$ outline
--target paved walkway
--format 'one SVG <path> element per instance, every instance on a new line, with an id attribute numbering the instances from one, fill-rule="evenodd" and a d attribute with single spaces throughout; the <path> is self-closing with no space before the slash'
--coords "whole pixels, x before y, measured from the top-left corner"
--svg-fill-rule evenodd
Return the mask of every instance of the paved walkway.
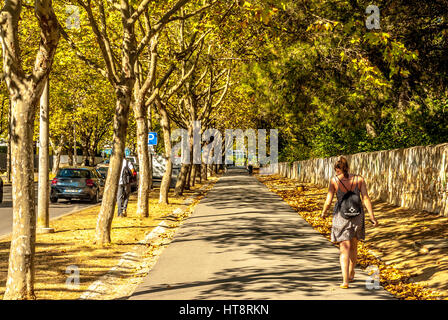
<path id="1" fill-rule="evenodd" d="M 306 299 L 392 299 L 391 295 L 382 289 L 376 290 L 368 290 L 365 285 L 367 274 L 360 270 L 356 271 L 356 280 L 350 289 L 340 289 L 341 278 L 338 249 L 315 230 L 279 197 L 271 192 L 255 178 L 247 175 L 243 170 L 231 170 L 217 182 L 215 186 L 197 206 L 194 212 L 177 232 L 173 241 L 165 250 L 154 267 L 129 299 L 183 300 L 208 299 L 287 299 L 291 300 Z"/>

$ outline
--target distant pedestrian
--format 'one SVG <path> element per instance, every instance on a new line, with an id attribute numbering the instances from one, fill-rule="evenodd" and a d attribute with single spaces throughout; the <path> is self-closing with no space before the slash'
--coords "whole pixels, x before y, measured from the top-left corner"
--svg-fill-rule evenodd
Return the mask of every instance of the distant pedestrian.
<path id="1" fill-rule="evenodd" d="M 334 165 L 336 176 L 331 179 L 327 196 L 322 212 L 321 217 L 325 217 L 328 209 L 332 202 L 335 192 L 338 200 L 334 208 L 331 233 L 331 241 L 339 244 L 340 252 L 340 261 L 343 280 L 340 288 L 349 288 L 349 282 L 354 280 L 357 258 L 357 250 L 358 240 L 365 240 L 365 219 L 363 203 L 369 212 L 371 222 L 372 222 L 375 228 L 378 224 L 373 212 L 372 204 L 367 192 L 366 182 L 361 176 L 349 173 L 349 168 L 347 160 L 342 156 Z"/>
<path id="2" fill-rule="evenodd" d="M 253 165 L 251 161 L 250 161 L 247 167 L 249 175 L 252 175 L 253 171 Z"/>
<path id="3" fill-rule="evenodd" d="M 129 166 L 128 159 L 124 158 L 122 163 L 122 167 L 119 180 L 118 194 L 117 196 L 118 200 L 117 204 L 118 208 L 118 217 L 127 217 L 127 211 L 126 213 L 130 191 L 130 182 L 132 174 Z"/>

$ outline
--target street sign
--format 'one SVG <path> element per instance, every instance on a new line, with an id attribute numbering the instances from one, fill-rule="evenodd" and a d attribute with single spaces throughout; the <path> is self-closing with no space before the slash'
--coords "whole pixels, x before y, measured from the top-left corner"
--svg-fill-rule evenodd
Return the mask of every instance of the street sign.
<path id="1" fill-rule="evenodd" d="M 130 156 L 130 150 L 127 148 L 125 148 L 125 155 L 126 157 Z"/>
<path id="2" fill-rule="evenodd" d="M 148 135 L 148 145 L 157 145 L 157 132 L 149 132 Z"/>

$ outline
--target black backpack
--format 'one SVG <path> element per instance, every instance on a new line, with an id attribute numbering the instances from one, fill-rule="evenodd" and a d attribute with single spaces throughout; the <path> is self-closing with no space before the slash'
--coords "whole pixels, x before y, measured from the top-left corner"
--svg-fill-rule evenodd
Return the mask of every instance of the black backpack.
<path id="1" fill-rule="evenodd" d="M 359 215 L 362 211 L 362 202 L 359 194 L 352 191 L 351 190 L 353 186 L 353 180 L 350 189 L 347 189 L 340 179 L 338 179 L 344 187 L 346 191 L 341 199 L 337 202 L 337 211 L 346 219 L 350 219 Z"/>

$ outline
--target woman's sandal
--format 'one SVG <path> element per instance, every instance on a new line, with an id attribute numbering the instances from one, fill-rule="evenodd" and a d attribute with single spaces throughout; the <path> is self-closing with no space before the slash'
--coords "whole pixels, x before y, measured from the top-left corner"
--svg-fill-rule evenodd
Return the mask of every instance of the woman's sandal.
<path id="1" fill-rule="evenodd" d="M 341 283 L 340 288 L 347 289 L 349 288 L 349 284 L 348 283 L 346 284 L 342 284 Z"/>

